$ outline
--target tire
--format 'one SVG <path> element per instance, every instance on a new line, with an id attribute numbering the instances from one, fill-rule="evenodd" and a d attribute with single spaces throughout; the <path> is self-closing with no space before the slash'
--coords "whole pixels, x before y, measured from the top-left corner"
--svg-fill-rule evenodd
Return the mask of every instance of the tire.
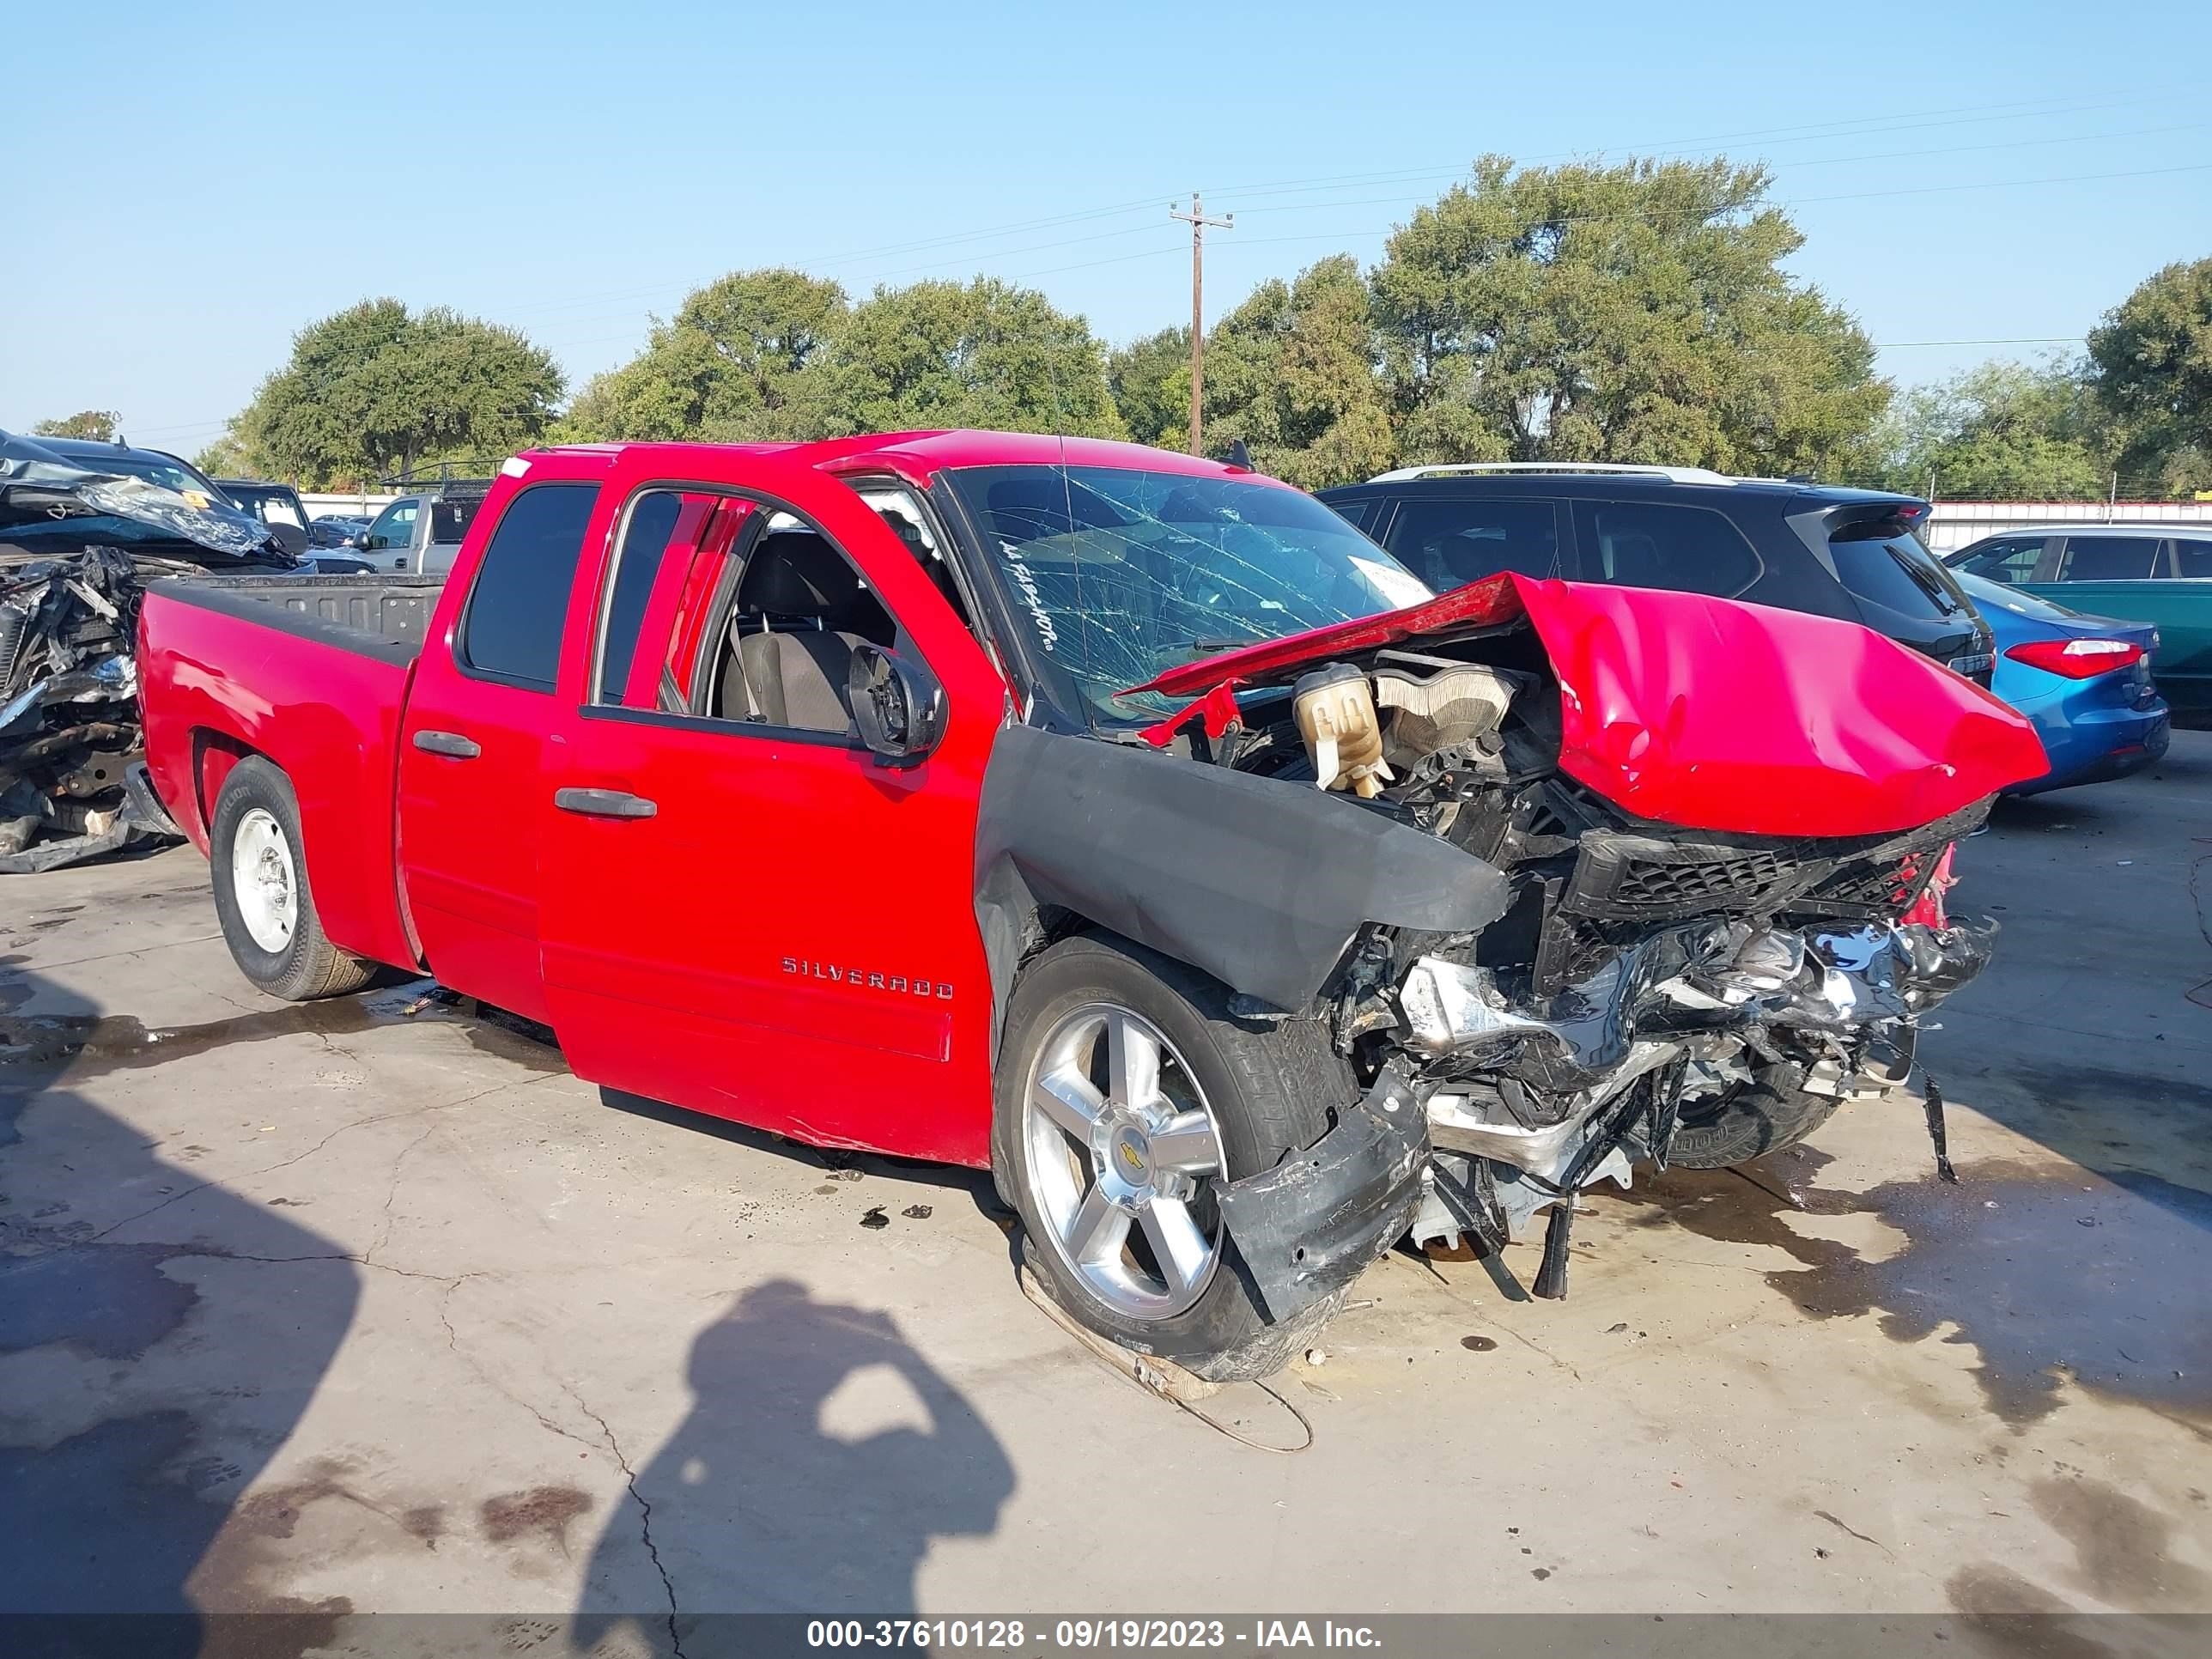
<path id="1" fill-rule="evenodd" d="M 1170 1359 L 1204 1378 L 1227 1382 L 1271 1375 L 1338 1310 L 1342 1291 L 1280 1322 L 1271 1322 L 1206 1193 L 1213 1182 L 1255 1175 L 1317 1140 L 1331 1127 L 1329 1110 L 1356 1100 L 1355 1083 L 1316 1021 L 1285 1020 L 1266 1027 L 1230 1017 L 1228 990 L 1196 969 L 1117 938 L 1085 934 L 1060 940 L 1040 955 L 1024 973 L 1010 1000 L 995 1081 L 992 1149 L 994 1182 L 1024 1224 L 1023 1260 L 1057 1303 L 1083 1326 L 1123 1347 Z M 1176 1306 L 1177 1288 L 1158 1267 L 1134 1264 L 1140 1250 L 1157 1264 L 1142 1206 L 1129 1222 L 1118 1266 L 1079 1269 L 1054 1215 L 1066 1216 L 1070 1189 L 1094 1194 L 1102 1186 L 1097 1158 L 1079 1152 L 1072 1130 L 1060 1126 L 1071 1174 L 1051 1170 L 1052 1137 L 1030 1108 L 1031 1081 L 1062 1048 L 1060 1034 L 1079 1030 L 1101 1008 L 1133 1016 L 1165 1045 L 1159 1070 L 1187 1120 L 1190 1084 L 1212 1119 L 1222 1165 L 1206 1176 L 1146 1177 L 1159 1193 L 1194 1187 L 1187 1212 L 1212 1242 L 1208 1269 L 1194 1299 Z M 1123 1272 L 1136 1280 L 1159 1279 L 1169 1295 L 1156 1309 L 1133 1309 L 1131 1294 L 1097 1280 Z M 1108 1115 L 1118 1109 L 1109 1090 L 1097 1090 Z M 1047 1164 L 1035 1157 L 1043 1140 Z"/>
<path id="2" fill-rule="evenodd" d="M 1686 1101 L 1667 1157 L 1668 1166 L 1711 1170 L 1734 1166 L 1793 1146 L 1820 1127 L 1840 1103 L 1838 1097 L 1806 1092 L 1802 1087 L 1803 1070 L 1788 1063 L 1762 1061 L 1748 1081 L 1737 1083 L 1717 1095 Z"/>
<path id="3" fill-rule="evenodd" d="M 216 801 L 210 832 L 210 865 L 215 902 L 225 939 L 240 969 L 258 988 L 287 1000 L 300 1001 L 350 994 L 370 983 L 376 965 L 334 946 L 324 933 L 307 878 L 303 841 L 294 792 L 282 770 L 257 755 L 240 760 L 228 775 Z M 240 871 L 257 867 L 267 872 L 264 885 L 240 894 Z M 268 896 L 281 890 L 289 903 Z"/>

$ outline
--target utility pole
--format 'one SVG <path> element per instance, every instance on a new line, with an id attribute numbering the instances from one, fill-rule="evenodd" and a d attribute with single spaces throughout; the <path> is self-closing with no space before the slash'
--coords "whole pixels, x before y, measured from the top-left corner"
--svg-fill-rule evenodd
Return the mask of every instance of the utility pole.
<path id="1" fill-rule="evenodd" d="M 1194 192 L 1191 209 L 1187 214 L 1169 204 L 1170 217 L 1192 225 L 1192 319 L 1189 453 L 1195 457 L 1202 454 L 1203 349 L 1202 289 L 1202 262 L 1203 229 L 1207 227 L 1226 229 L 1233 227 L 1233 213 L 1218 219 L 1204 216 L 1200 194 Z"/>

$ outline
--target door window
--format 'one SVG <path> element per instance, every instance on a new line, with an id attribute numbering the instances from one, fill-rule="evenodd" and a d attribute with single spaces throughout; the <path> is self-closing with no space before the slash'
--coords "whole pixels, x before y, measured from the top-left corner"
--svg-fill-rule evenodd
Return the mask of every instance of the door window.
<path id="1" fill-rule="evenodd" d="M 1585 578 L 1615 584 L 1734 597 L 1748 589 L 1764 570 L 1758 555 L 1735 525 L 1717 511 L 1679 504 L 1636 501 L 1583 501 L 1576 503 Z"/>
<path id="2" fill-rule="evenodd" d="M 456 659 L 464 673 L 548 693 L 553 690 L 567 609 L 584 538 L 599 489 L 593 483 L 546 483 L 523 489 L 509 501 L 484 552 L 460 623 Z"/>
<path id="3" fill-rule="evenodd" d="M 368 550 L 404 548 L 411 545 L 413 528 L 419 509 L 419 502 L 412 499 L 391 503 L 380 513 L 369 529 L 368 541 Z"/>
<path id="4" fill-rule="evenodd" d="M 1438 593 L 1504 570 L 1543 579 L 1559 574 L 1558 505 L 1551 500 L 1448 499 L 1403 501 L 1388 532 L 1388 550 Z"/>
<path id="5" fill-rule="evenodd" d="M 707 491 L 648 490 L 632 505 L 607 594 L 599 702 L 852 739 L 849 672 L 861 646 L 897 644 L 898 629 L 842 549 L 793 514 Z"/>
<path id="6" fill-rule="evenodd" d="M 2177 575 L 2184 579 L 2212 580 L 2212 539 L 2177 539 L 2172 544 L 2174 554 Z"/>
<path id="7" fill-rule="evenodd" d="M 2067 537 L 2060 580 L 2066 582 L 2148 580 L 2154 574 L 2160 542 L 2151 537 L 2090 536 Z"/>
<path id="8" fill-rule="evenodd" d="M 2021 585 L 2033 580 L 2045 545 L 2045 537 L 2006 538 L 1990 543 L 1960 562 L 1960 569 L 1988 580 L 2006 585 Z"/>
<path id="9" fill-rule="evenodd" d="M 661 694 L 669 654 L 647 655 L 642 665 L 637 647 L 646 633 L 662 643 L 670 640 L 692 576 L 703 562 L 706 532 L 718 507 L 744 507 L 749 505 L 706 493 L 653 489 L 634 498 L 624 517 L 603 604 L 599 666 L 593 700 L 601 704 L 684 713 L 686 704 L 679 694 L 664 701 Z M 708 571 L 700 585 L 711 594 L 716 571 Z"/>

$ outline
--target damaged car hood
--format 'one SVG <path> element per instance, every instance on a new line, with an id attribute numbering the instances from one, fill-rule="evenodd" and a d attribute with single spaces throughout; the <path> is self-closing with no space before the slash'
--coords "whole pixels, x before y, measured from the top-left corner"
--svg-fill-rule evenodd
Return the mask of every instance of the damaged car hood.
<path id="1" fill-rule="evenodd" d="M 1526 623 L 1538 634 L 1561 688 L 1560 769 L 1633 814 L 1675 825 L 1765 836 L 1875 834 L 1928 823 L 2048 769 L 2041 746 L 2027 720 L 1971 682 L 1858 624 L 1700 595 L 1500 574 L 1412 606 L 1214 655 L 1166 672 L 1133 691 L 1202 695 L 1228 684 L 1282 684 L 1317 663 L 1382 647 Z"/>
<path id="2" fill-rule="evenodd" d="M 90 471 L 14 434 L 0 433 L 0 539 L 37 551 L 72 551 L 84 544 L 178 544 L 230 560 L 288 567 L 297 562 L 258 520 L 226 507 L 164 488 L 143 479 Z"/>

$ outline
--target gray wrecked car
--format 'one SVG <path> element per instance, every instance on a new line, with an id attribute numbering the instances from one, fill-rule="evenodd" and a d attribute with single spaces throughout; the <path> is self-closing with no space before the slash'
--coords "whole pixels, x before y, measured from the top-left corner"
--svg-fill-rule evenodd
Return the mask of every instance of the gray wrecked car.
<path id="1" fill-rule="evenodd" d="M 145 581 L 172 574 L 288 570 L 296 562 L 258 522 L 215 501 L 66 459 L 33 441 L 0 431 L 0 873 L 35 873 L 143 843 L 176 839 L 178 833 L 144 778 L 135 655 L 139 599 Z"/>

